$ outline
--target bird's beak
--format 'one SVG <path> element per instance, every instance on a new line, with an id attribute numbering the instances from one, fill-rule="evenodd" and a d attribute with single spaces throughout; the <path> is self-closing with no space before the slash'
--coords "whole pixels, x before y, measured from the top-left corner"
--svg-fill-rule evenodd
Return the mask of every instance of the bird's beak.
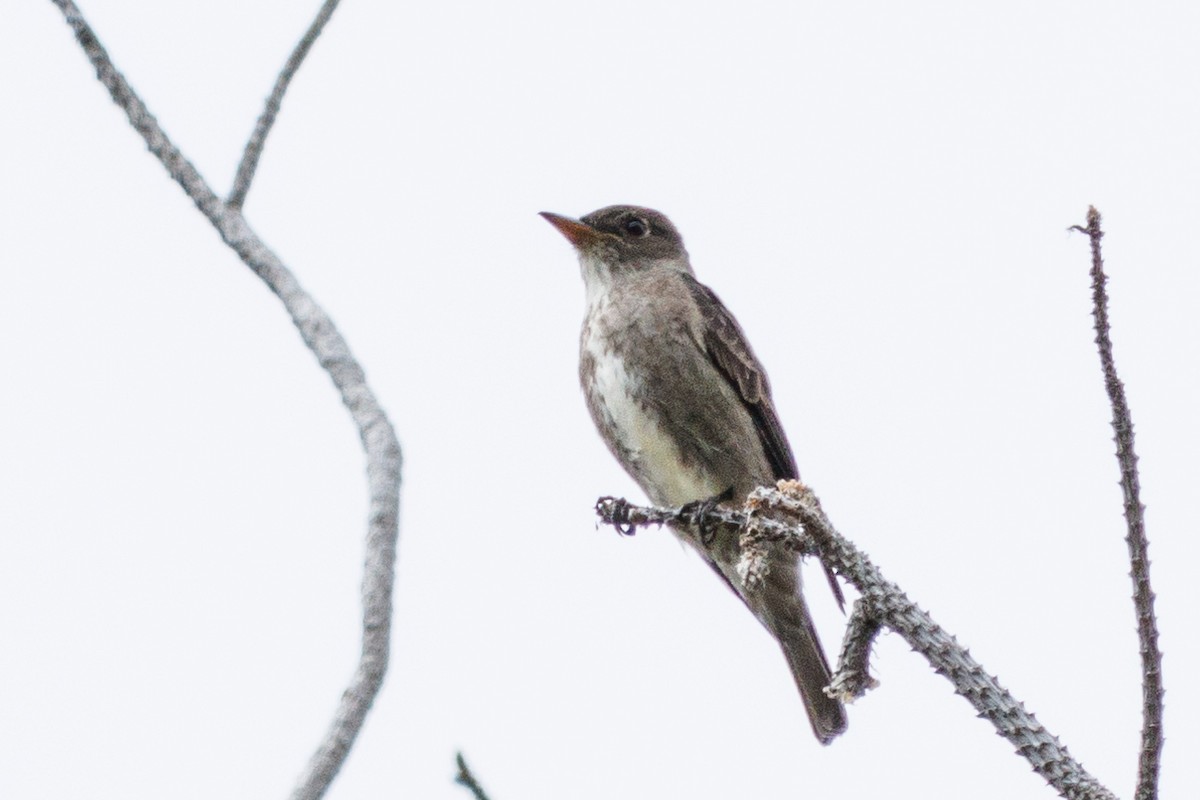
<path id="1" fill-rule="evenodd" d="M 578 249 L 600 241 L 604 235 L 591 226 L 579 220 L 549 212 L 540 212 L 540 215 L 555 227 L 561 233 Z"/>

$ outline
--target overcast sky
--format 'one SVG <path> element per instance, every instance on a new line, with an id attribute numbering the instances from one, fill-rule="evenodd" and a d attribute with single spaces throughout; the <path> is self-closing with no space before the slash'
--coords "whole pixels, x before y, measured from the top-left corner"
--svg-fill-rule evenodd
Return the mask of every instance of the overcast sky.
<path id="1" fill-rule="evenodd" d="M 882 637 L 871 662 L 880 687 L 850 708 L 850 731 L 828 749 L 817 745 L 776 644 L 708 571 L 665 532 L 625 539 L 595 527 L 592 505 L 601 494 L 643 499 L 594 434 L 577 386 L 576 355 L 584 292 L 571 248 L 536 212 L 578 215 L 614 202 L 658 207 L 681 228 L 697 272 L 738 316 L 767 368 L 801 471 L 838 527 L 951 632 L 1112 790 L 1130 796 L 1141 720 L 1138 658 L 1109 413 L 1092 341 L 1087 238 L 1066 232 L 1094 203 L 1104 214 L 1116 354 L 1135 418 L 1162 633 L 1167 704 L 1163 797 L 1185 797 L 1200 736 L 1197 451 L 1200 446 L 1200 258 L 1200 11 L 1194 3 L 1009 3 L 993 14 L 966 3 L 462 3 L 345 2 L 294 83 L 245 208 L 250 223 L 338 322 L 395 425 L 405 452 L 394 655 L 386 686 L 330 798 L 468 798 L 450 779 L 461 747 L 495 800 L 635 798 L 1053 797 L 1026 763 L 895 635 Z M 356 659 L 366 498 L 359 441 L 337 396 L 272 295 L 220 242 L 106 96 L 53 4 L 10 2 L 0 29 L 0 328 L 7 374 L 0 409 L 0 797 L 267 798 L 286 796 L 323 732 Z M 204 4 L 84 0 L 83 9 L 118 66 L 219 194 L 225 192 L 266 92 L 319 3 L 213 0 Z M 843 622 L 817 578 L 808 591 L 827 649 L 836 652 Z"/>

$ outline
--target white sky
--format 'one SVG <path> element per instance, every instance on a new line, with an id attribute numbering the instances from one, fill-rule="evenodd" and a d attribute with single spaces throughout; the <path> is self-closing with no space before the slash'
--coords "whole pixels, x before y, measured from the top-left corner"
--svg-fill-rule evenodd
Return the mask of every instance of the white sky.
<path id="1" fill-rule="evenodd" d="M 452 754 L 462 747 L 495 800 L 579 798 L 1053 797 L 1034 774 L 897 636 L 882 639 L 872 664 L 882 686 L 850 709 L 850 732 L 827 750 L 816 745 L 777 647 L 717 581 L 663 532 L 623 539 L 595 528 L 591 505 L 603 493 L 641 497 L 592 432 L 574 373 L 583 290 L 570 248 L 535 212 L 579 214 L 619 201 L 659 207 L 681 227 L 698 273 L 738 315 L 766 365 L 802 471 L 839 527 L 983 661 L 1108 786 L 1127 798 L 1135 770 L 1141 698 L 1117 473 L 1091 329 L 1087 239 L 1066 232 L 1095 203 L 1105 216 L 1116 351 L 1137 426 L 1168 686 L 1163 797 L 1185 797 L 1200 736 L 1196 490 L 1200 180 L 1200 11 L 1195 4 L 1011 3 L 992 14 L 966 3 L 827 3 L 808 11 L 783 3 L 374 3 L 346 0 L 293 86 L 246 207 L 249 221 L 337 320 L 396 425 L 405 453 L 394 656 L 386 687 L 331 798 L 458 798 Z M 239 263 L 152 158 L 97 82 L 56 8 L 48 2 L 11 3 L 0 26 L 0 325 L 7 377 L 0 404 L 0 797 L 285 797 L 323 731 L 356 658 L 366 490 L 357 438 L 333 390 L 270 293 Z M 282 2 L 157 3 L 107 0 L 83 5 L 109 52 L 177 143 L 222 194 L 276 72 L 319 4 Z M 809 583 L 826 648 L 836 652 L 842 622 L 816 581 Z"/>

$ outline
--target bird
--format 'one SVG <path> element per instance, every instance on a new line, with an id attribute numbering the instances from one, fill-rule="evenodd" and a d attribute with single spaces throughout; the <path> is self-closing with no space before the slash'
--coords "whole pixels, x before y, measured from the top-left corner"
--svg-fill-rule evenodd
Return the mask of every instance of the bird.
<path id="1" fill-rule="evenodd" d="M 712 290 L 696 278 L 681 235 L 665 214 L 648 208 L 615 204 L 577 218 L 541 211 L 541 215 L 575 247 L 585 287 L 586 311 L 580 338 L 579 379 L 591 417 L 610 452 L 656 506 L 679 507 L 694 503 L 740 503 L 755 488 L 799 477 L 796 462 L 774 404 L 767 376 L 735 317 Z M 746 582 L 737 570 L 740 553 L 736 533 L 720 532 L 711 537 L 682 529 L 675 532 L 707 562 L 777 641 L 793 675 L 816 738 L 826 745 L 848 728 L 844 704 L 825 692 L 832 674 L 803 596 L 798 555 L 776 544 L 767 554 L 765 579 Z M 839 605 L 845 602 L 831 570 L 825 569 Z"/>

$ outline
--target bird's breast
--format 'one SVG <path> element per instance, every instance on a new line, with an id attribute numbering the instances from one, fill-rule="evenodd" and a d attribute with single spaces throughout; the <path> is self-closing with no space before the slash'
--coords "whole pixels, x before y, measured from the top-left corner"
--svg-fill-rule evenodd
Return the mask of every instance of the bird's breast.
<path id="1" fill-rule="evenodd" d="M 625 330 L 625 340 L 617 342 L 614 331 L 606 330 L 600 319 L 590 319 L 585 326 L 581 342 L 581 377 L 589 408 L 598 430 L 619 462 L 656 504 L 675 506 L 716 495 L 725 490 L 693 459 L 686 458 L 678 438 L 683 432 L 671 430 L 662 415 L 647 398 L 654 396 L 653 375 L 627 354 L 646 343 L 638 342 Z"/>

